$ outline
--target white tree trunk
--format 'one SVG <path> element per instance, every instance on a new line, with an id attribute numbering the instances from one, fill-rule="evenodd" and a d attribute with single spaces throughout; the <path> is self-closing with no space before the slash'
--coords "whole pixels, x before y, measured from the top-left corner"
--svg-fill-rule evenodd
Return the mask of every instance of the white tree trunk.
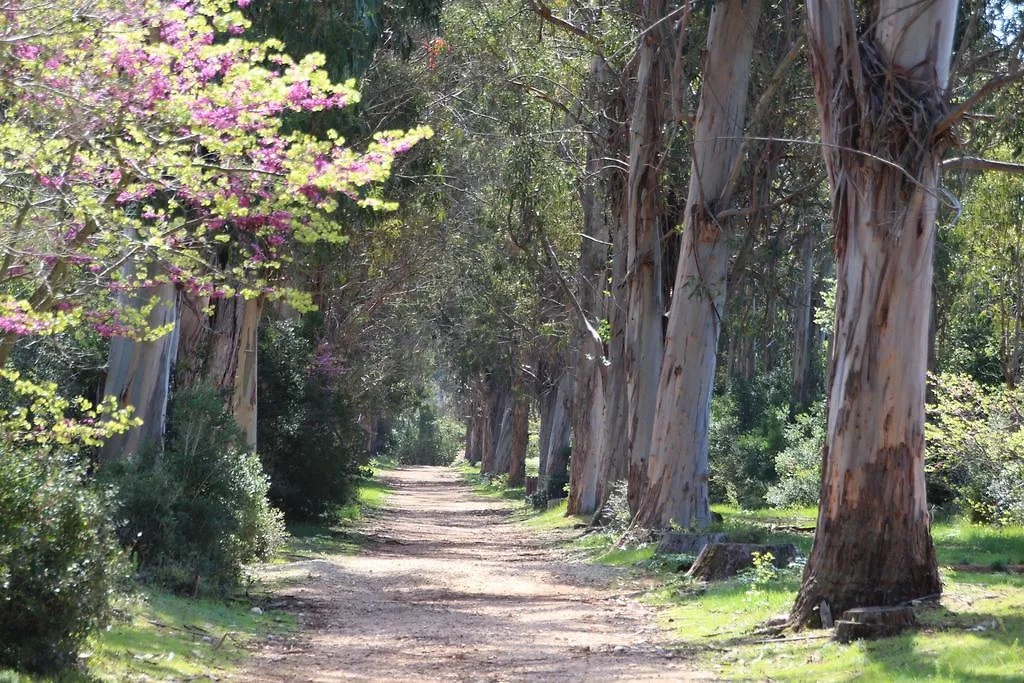
<path id="1" fill-rule="evenodd" d="M 835 614 L 852 607 L 892 605 L 941 591 L 929 525 L 923 465 L 927 348 L 940 163 L 946 140 L 934 138 L 935 125 L 945 114 L 946 87 L 957 8 L 957 0 L 880 0 L 868 11 L 878 19 L 860 34 L 853 0 L 808 0 L 809 43 L 827 167 L 831 181 L 837 264 L 836 319 L 830 385 L 830 402 L 817 533 L 792 617 L 796 626 L 817 623 L 816 607 L 825 600 Z"/>
<path id="2" fill-rule="evenodd" d="M 694 154 L 688 198 L 684 216 L 683 241 L 668 324 L 656 414 L 653 419 L 653 438 L 647 466 L 647 486 L 638 509 L 640 523 L 653 528 L 666 528 L 673 521 L 684 527 L 705 527 L 711 522 L 708 495 L 708 429 L 717 351 L 726 294 L 729 251 L 728 237 L 714 215 L 723 208 L 731 170 L 741 147 L 754 37 L 761 9 L 761 0 L 724 0 L 714 5 L 710 22 L 702 90 L 695 128 Z"/>
<path id="3" fill-rule="evenodd" d="M 658 394 L 658 377 L 662 361 L 662 319 L 663 313 L 660 211 L 660 164 L 662 152 L 661 129 L 663 116 L 662 69 L 660 29 L 648 30 L 641 43 L 633 109 L 631 115 L 626 227 L 627 239 L 627 315 L 625 351 L 628 399 L 629 495 L 631 503 L 638 502 L 646 486 L 646 459 L 650 449 L 651 432 Z M 664 16 L 664 0 L 643 0 L 644 25 L 650 27 Z"/>
<path id="4" fill-rule="evenodd" d="M 134 416 L 143 419 L 143 425 L 108 439 L 100 451 L 100 460 L 105 461 L 117 460 L 136 454 L 140 447 L 148 443 L 161 449 L 166 423 L 171 368 L 177 345 L 176 331 L 153 341 L 142 342 L 124 338 L 111 339 L 104 395 L 115 397 L 121 407 L 131 406 L 135 409 Z M 151 288 L 136 300 L 140 305 L 155 297 L 158 301 L 147 317 L 148 326 L 153 329 L 175 323 L 177 317 L 176 294 L 174 285 L 167 283 Z"/>

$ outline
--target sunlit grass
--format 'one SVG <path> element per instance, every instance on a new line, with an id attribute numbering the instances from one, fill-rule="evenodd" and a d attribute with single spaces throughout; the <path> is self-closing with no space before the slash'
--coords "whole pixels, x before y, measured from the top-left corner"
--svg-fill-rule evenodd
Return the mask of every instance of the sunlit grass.
<path id="1" fill-rule="evenodd" d="M 126 604 L 123 618 L 90 639 L 83 653 L 87 673 L 65 675 L 57 680 L 75 681 L 174 680 L 209 680 L 235 672 L 257 642 L 284 635 L 295 629 L 295 618 L 281 611 L 261 606 L 262 614 L 251 610 L 265 601 L 248 599 L 226 600 L 181 597 L 157 591 L 147 591 L 137 600 Z"/>

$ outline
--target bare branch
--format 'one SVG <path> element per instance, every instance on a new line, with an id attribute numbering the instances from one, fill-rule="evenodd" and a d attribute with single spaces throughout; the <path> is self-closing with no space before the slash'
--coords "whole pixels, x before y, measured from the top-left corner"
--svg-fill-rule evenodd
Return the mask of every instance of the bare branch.
<path id="1" fill-rule="evenodd" d="M 1024 174 L 1024 164 L 1011 162 L 1007 162 L 976 157 L 963 156 L 944 160 L 942 166 L 942 171 L 955 170 L 986 171 L 996 171 L 1010 173 Z"/>

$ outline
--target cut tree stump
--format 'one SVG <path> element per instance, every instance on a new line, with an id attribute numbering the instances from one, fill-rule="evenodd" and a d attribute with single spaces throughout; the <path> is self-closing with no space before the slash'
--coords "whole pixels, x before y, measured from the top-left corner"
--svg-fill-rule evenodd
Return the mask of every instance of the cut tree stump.
<path id="1" fill-rule="evenodd" d="M 712 543 L 721 544 L 727 541 L 726 535 L 722 533 L 702 534 L 671 532 L 666 532 L 661 537 L 655 553 L 662 554 L 696 554 L 701 552 L 705 546 Z"/>
<path id="2" fill-rule="evenodd" d="M 800 555 L 794 544 L 778 544 L 770 545 L 731 543 L 713 543 L 705 546 L 688 572 L 686 576 L 706 581 L 722 580 L 734 576 L 744 569 L 752 567 L 754 553 L 771 553 L 773 557 L 772 564 L 778 568 L 784 568 Z"/>
<path id="3" fill-rule="evenodd" d="M 525 482 L 525 495 L 529 496 L 537 492 L 538 488 L 539 481 L 539 477 L 535 476 L 527 476 Z"/>
<path id="4" fill-rule="evenodd" d="M 555 498 L 547 500 L 546 505 L 546 509 L 549 510 L 557 508 L 564 500 L 564 498 Z"/>
<path id="5" fill-rule="evenodd" d="M 909 607 L 897 606 L 899 607 L 873 607 L 855 608 L 847 610 L 843 613 L 842 618 L 835 623 L 835 638 L 838 642 L 847 643 L 855 640 L 884 638 L 896 635 L 916 625 L 916 619 L 913 609 Z"/>

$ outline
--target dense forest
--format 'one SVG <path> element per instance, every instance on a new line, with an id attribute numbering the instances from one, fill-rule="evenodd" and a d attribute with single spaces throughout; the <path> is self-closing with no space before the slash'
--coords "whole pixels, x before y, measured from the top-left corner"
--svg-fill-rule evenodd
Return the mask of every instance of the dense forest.
<path id="1" fill-rule="evenodd" d="M 1004 0 L 806 0 L 623 1 L 529 0 L 0 0 L 0 667 L 46 673 L 74 664 L 87 637 L 108 623 L 118 597 L 141 583 L 188 595 L 229 593 L 244 584 L 248 564 L 272 556 L 290 523 L 328 519 L 350 500 L 371 459 L 386 457 L 405 464 L 449 464 L 458 454 L 512 488 L 529 482 L 533 506 L 567 497 L 569 514 L 600 518 L 610 505 L 625 513 L 632 529 L 700 532 L 714 525 L 713 502 L 749 509 L 818 506 L 817 530 L 788 626 L 821 627 L 822 611 L 901 604 L 942 593 L 931 524 L 959 517 L 990 526 L 1024 526 L 1024 134 L 1024 6 Z"/>

